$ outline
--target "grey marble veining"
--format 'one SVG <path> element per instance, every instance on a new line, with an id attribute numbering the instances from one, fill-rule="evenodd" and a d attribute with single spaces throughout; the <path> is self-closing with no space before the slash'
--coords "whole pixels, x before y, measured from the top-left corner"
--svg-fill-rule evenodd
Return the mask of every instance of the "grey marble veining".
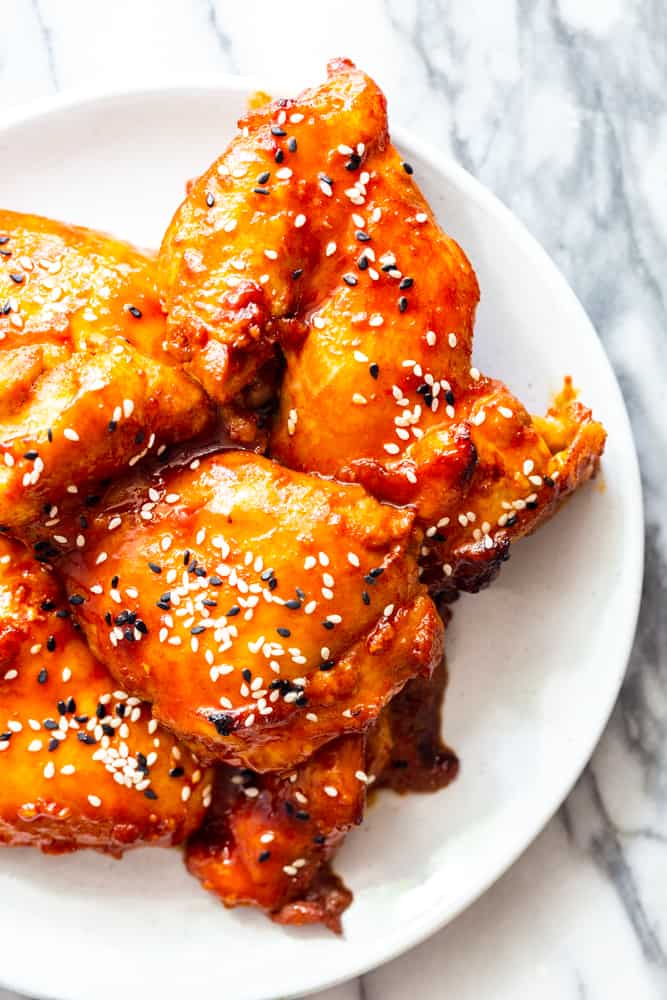
<path id="1" fill-rule="evenodd" d="M 182 74 L 228 72 L 285 76 L 302 82 L 318 79 L 328 56 L 348 53 L 375 74 L 388 92 L 393 120 L 452 153 L 525 222 L 561 267 L 595 323 L 622 385 L 640 454 L 646 511 L 646 572 L 638 632 L 620 699 L 594 758 L 560 812 L 524 857 L 488 894 L 448 928 L 413 952 L 355 983 L 322 994 L 321 1000 L 397 1000 L 411 992 L 426 1000 L 456 993 L 457 1000 L 661 998 L 667 996 L 667 494 L 663 470 L 667 457 L 667 9 L 664 0 L 335 0 L 231 3 L 226 0 L 134 0 L 105 4 L 82 0 L 5 0 L 0 38 L 0 109 L 67 87 L 173 79 Z"/>

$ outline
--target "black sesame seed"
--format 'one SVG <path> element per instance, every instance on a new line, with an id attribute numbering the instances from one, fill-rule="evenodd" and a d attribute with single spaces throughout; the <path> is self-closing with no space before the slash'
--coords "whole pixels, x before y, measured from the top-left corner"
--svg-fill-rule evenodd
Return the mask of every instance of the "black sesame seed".
<path id="1" fill-rule="evenodd" d="M 169 771 L 169 778 L 175 778 L 182 777 L 185 772 L 183 766 L 176 766 Z"/>
<path id="2" fill-rule="evenodd" d="M 48 672 L 46 668 L 42 668 L 39 673 L 37 677 L 37 682 L 40 684 L 45 684 L 48 679 Z"/>
<path id="3" fill-rule="evenodd" d="M 526 508 L 530 510 L 535 510 L 538 506 L 538 502 L 536 501 L 526 501 Z"/>
<path id="4" fill-rule="evenodd" d="M 104 719 L 108 714 L 106 706 L 102 703 L 98 703 L 95 710 L 96 717 L 100 720 Z"/>
<path id="5" fill-rule="evenodd" d="M 296 268 L 292 273 L 292 280 L 296 280 L 302 276 L 303 272 L 303 268 Z"/>
<path id="6" fill-rule="evenodd" d="M 114 575 L 111 580 L 111 589 L 117 589 L 118 587 L 119 581 L 119 577 L 118 575 Z"/>
<path id="7" fill-rule="evenodd" d="M 324 628 L 328 630 L 332 630 L 334 627 L 334 623 L 330 621 L 326 620 L 321 623 Z"/>
<path id="8" fill-rule="evenodd" d="M 356 286 L 358 282 L 357 278 L 352 274 L 348 273 L 348 274 L 343 275 L 343 279 L 346 284 L 350 286 Z"/>
<path id="9" fill-rule="evenodd" d="M 242 676 L 245 681 L 249 683 L 251 681 L 252 677 L 252 673 L 250 669 L 246 668 L 242 670 Z"/>
<path id="10" fill-rule="evenodd" d="M 306 599 L 306 595 L 304 591 L 300 588 L 299 587 L 295 587 L 295 592 L 300 601 L 304 601 Z"/>
<path id="11" fill-rule="evenodd" d="M 278 125 L 272 125 L 271 128 L 271 133 L 275 136 L 279 137 L 283 137 L 287 134 L 284 129 L 283 129 Z"/>
<path id="12" fill-rule="evenodd" d="M 33 450 L 24 453 L 23 458 L 30 461 L 34 461 L 38 456 L 38 452 Z"/>
<path id="13" fill-rule="evenodd" d="M 49 742 L 47 748 L 49 752 L 52 752 L 59 748 L 60 742 L 57 738 L 52 738 Z"/>
<path id="14" fill-rule="evenodd" d="M 60 619 L 64 619 L 69 618 L 71 613 L 68 609 L 63 609 L 56 612 L 55 616 Z"/>
<path id="15" fill-rule="evenodd" d="M 83 604 L 85 599 L 82 595 L 74 594 L 69 597 L 69 603 L 77 606 Z"/>
<path id="16" fill-rule="evenodd" d="M 369 367 L 369 373 L 373 379 L 377 379 L 379 375 L 379 367 L 376 363 L 372 363 Z"/>
<path id="17" fill-rule="evenodd" d="M 134 642 L 135 640 L 134 632 L 133 628 L 126 628 L 123 633 L 124 639 L 129 642 Z"/>
<path id="18" fill-rule="evenodd" d="M 404 170 L 408 175 L 412 175 L 414 172 L 414 170 L 411 164 L 407 162 L 403 161 L 402 166 Z"/>
<path id="19" fill-rule="evenodd" d="M 226 616 L 229 617 L 233 617 L 239 614 L 241 609 L 238 605 L 234 605 L 227 611 Z"/>
<path id="20" fill-rule="evenodd" d="M 53 439 L 53 433 L 51 428 L 49 427 L 47 430 L 47 438 L 50 443 L 52 443 Z"/>
<path id="21" fill-rule="evenodd" d="M 56 640 L 54 635 L 49 635 L 47 640 L 46 647 L 49 652 L 54 652 L 56 648 Z"/>
<path id="22" fill-rule="evenodd" d="M 10 277 L 13 282 L 17 284 L 21 284 L 24 280 L 25 276 L 19 273 L 10 273 Z"/>
<path id="23" fill-rule="evenodd" d="M 370 576 L 375 579 L 381 576 L 384 572 L 384 567 L 375 567 L 368 572 Z"/>
<path id="24" fill-rule="evenodd" d="M 154 574 L 161 574 L 162 570 L 161 566 L 157 564 L 152 562 L 148 562 L 148 566 Z"/>
<path id="25" fill-rule="evenodd" d="M 268 581 L 274 574 L 274 569 L 270 568 L 265 570 L 261 573 L 260 578 L 263 581 Z"/>
<path id="26" fill-rule="evenodd" d="M 326 837 L 321 834 L 316 834 L 312 839 L 314 844 L 319 845 L 323 845 L 326 841 Z"/>
<path id="27" fill-rule="evenodd" d="M 66 709 L 72 715 L 76 710 L 76 703 L 74 698 L 70 697 L 67 702 Z"/>
<path id="28" fill-rule="evenodd" d="M 310 821 L 310 815 L 307 811 L 303 810 L 297 810 L 295 813 L 295 819 L 302 821 Z"/>
<path id="29" fill-rule="evenodd" d="M 206 195 L 206 203 L 209 208 L 214 206 L 215 204 L 215 199 L 214 195 L 210 192 L 209 191 Z"/>
<path id="30" fill-rule="evenodd" d="M 407 310 L 408 306 L 408 300 L 406 296 L 400 296 L 398 302 L 399 312 L 403 313 Z"/>
<path id="31" fill-rule="evenodd" d="M 152 800 L 156 800 L 158 797 L 157 793 L 150 787 L 144 790 L 144 796 L 148 799 Z"/>
<path id="32" fill-rule="evenodd" d="M 215 587 L 221 586 L 223 582 L 221 578 L 217 575 L 213 575 L 209 577 L 209 584 Z"/>
<path id="33" fill-rule="evenodd" d="M 74 720 L 80 724 L 85 725 L 89 720 L 89 716 L 87 715 L 77 715 Z"/>
<path id="34" fill-rule="evenodd" d="M 330 659 L 328 660 L 323 660 L 320 664 L 319 669 L 325 672 L 331 670 L 335 665 L 335 661 Z"/>
<path id="35" fill-rule="evenodd" d="M 404 290 L 409 289 L 414 284 L 414 279 L 410 277 L 405 277 L 401 279 L 399 285 L 399 289 Z"/>
<path id="36" fill-rule="evenodd" d="M 447 404 L 451 406 L 455 405 L 455 398 L 453 393 L 451 390 L 447 390 L 444 395 Z"/>
<path id="37" fill-rule="evenodd" d="M 0 239 L 0 245 L 5 245 L 9 240 L 9 236 L 1 236 Z"/>
<path id="38" fill-rule="evenodd" d="M 191 627 L 190 634 L 194 636 L 202 634 L 205 630 L 205 626 L 201 625 Z"/>
<path id="39" fill-rule="evenodd" d="M 270 851 L 264 849 L 258 856 L 258 862 L 263 863 L 267 861 L 271 856 Z"/>
<path id="40" fill-rule="evenodd" d="M 363 242 L 367 242 L 371 240 L 371 236 L 366 232 L 362 230 L 357 230 L 355 234 L 358 241 Z"/>
<path id="41" fill-rule="evenodd" d="M 357 259 L 357 265 L 360 270 L 365 271 L 369 266 L 369 262 L 366 256 L 363 254 Z"/>
<path id="42" fill-rule="evenodd" d="M 54 720 L 50 718 L 43 721 L 44 728 L 48 730 L 48 731 L 52 731 L 58 729 L 59 727 L 58 723 Z"/>
<path id="43" fill-rule="evenodd" d="M 555 480 L 554 480 L 550 477 L 546 475 L 543 478 L 544 484 L 551 488 L 555 487 Z"/>
<path id="44" fill-rule="evenodd" d="M 229 735 L 234 730 L 234 717 L 226 713 L 219 712 L 215 712 L 208 716 L 209 720 L 214 726 L 219 734 L 223 736 Z"/>
<path id="45" fill-rule="evenodd" d="M 115 735 L 115 731 L 112 725 L 103 722 L 102 727 L 103 734 L 107 736 L 112 737 Z"/>
<path id="46" fill-rule="evenodd" d="M 134 318 L 138 319 L 142 318 L 142 312 L 137 306 L 132 305 L 127 308 L 129 312 Z"/>
<path id="47" fill-rule="evenodd" d="M 318 175 L 318 177 L 330 186 L 333 186 L 334 181 L 331 177 L 321 172 Z"/>
<path id="48" fill-rule="evenodd" d="M 362 600 L 365 605 L 370 605 L 371 601 L 370 596 L 367 591 L 362 591 Z"/>
<path id="49" fill-rule="evenodd" d="M 301 607 L 301 601 L 296 599 L 290 599 L 286 601 L 284 606 L 288 609 L 293 610 L 299 610 Z"/>
<path id="50" fill-rule="evenodd" d="M 195 575 L 200 578 L 206 577 L 207 573 L 204 567 L 195 565 L 193 570 Z"/>
<path id="51" fill-rule="evenodd" d="M 257 182 L 259 185 L 263 185 L 269 180 L 270 176 L 270 171 L 265 171 L 260 174 L 257 178 Z"/>
<path id="52" fill-rule="evenodd" d="M 293 137 L 289 137 L 287 144 L 289 151 L 293 153 L 297 151 L 297 140 Z"/>
<path id="53" fill-rule="evenodd" d="M 54 610 L 55 606 L 55 602 L 49 599 L 45 599 L 40 605 L 41 609 L 45 611 L 49 611 Z"/>
<path id="54" fill-rule="evenodd" d="M 145 433 L 143 429 L 141 429 L 135 434 L 134 441 L 135 444 L 138 445 L 142 444 L 145 437 Z"/>
<path id="55" fill-rule="evenodd" d="M 108 431 L 111 433 L 115 432 L 117 428 L 117 422 L 113 420 L 111 420 L 108 424 Z"/>
<path id="56" fill-rule="evenodd" d="M 270 194 L 270 190 L 268 188 L 262 187 L 256 187 L 252 189 L 254 193 L 262 195 L 267 196 Z"/>
<path id="57" fill-rule="evenodd" d="M 218 606 L 218 601 L 211 599 L 207 598 L 202 601 L 202 605 L 209 608 L 216 607 Z"/>
<path id="58" fill-rule="evenodd" d="M 349 160 L 345 164 L 345 169 L 351 172 L 356 171 L 359 167 L 361 163 L 361 157 L 355 153 L 351 153 Z"/>
<path id="59" fill-rule="evenodd" d="M 278 627 L 276 630 L 277 634 L 284 638 L 287 638 L 291 636 L 291 631 L 287 628 L 282 627 Z"/>
<path id="60" fill-rule="evenodd" d="M 281 163 L 284 159 L 284 153 L 282 149 L 277 149 L 274 154 L 274 159 L 276 163 Z"/>
<path id="61" fill-rule="evenodd" d="M 77 739 L 81 742 L 87 745 L 95 745 L 96 741 L 94 737 L 90 734 L 82 731 L 77 731 Z"/>
<path id="62" fill-rule="evenodd" d="M 273 577 L 269 580 L 268 585 L 270 590 L 273 591 L 278 585 L 278 580 L 274 577 Z"/>
<path id="63" fill-rule="evenodd" d="M 291 802 L 287 801 L 284 804 L 286 813 L 290 816 L 294 816 L 295 808 Z"/>
<path id="64" fill-rule="evenodd" d="M 135 623 L 135 627 L 137 631 L 144 635 L 148 634 L 148 628 L 145 622 L 141 619 L 137 619 Z"/>

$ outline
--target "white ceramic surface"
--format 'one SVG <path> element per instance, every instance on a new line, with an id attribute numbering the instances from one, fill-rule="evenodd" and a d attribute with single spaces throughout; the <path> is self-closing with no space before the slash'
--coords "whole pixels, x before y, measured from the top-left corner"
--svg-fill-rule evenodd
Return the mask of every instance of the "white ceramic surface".
<path id="1" fill-rule="evenodd" d="M 6 851 L 0 857 L 0 885 L 5 911 L 13 915 L 3 926 L 1 982 L 30 994 L 76 1000 L 116 998 L 119 983 L 111 970 L 122 960 L 124 982 L 141 981 L 149 968 L 163 1000 L 208 989 L 241 1000 L 256 1000 L 318 988 L 376 965 L 420 940 L 461 910 L 500 874 L 536 834 L 566 794 L 592 750 L 617 694 L 634 631 L 642 565 L 642 518 L 636 458 L 622 399 L 604 352 L 578 303 L 544 253 L 500 203 L 451 161 L 397 133 L 395 137 L 444 225 L 463 245 L 476 267 L 482 289 L 476 344 L 476 363 L 505 379 L 531 406 L 542 408 L 567 371 L 610 431 L 605 462 L 615 476 L 583 490 L 552 524 L 518 548 L 490 592 L 458 602 L 449 635 L 450 684 L 445 733 L 464 761 L 459 781 L 439 795 L 402 799 L 384 795 L 342 851 L 337 866 L 356 893 L 341 941 L 320 930 L 284 931 L 253 913 L 224 911 L 185 874 L 177 852 L 140 851 L 119 863 L 88 853 L 61 859 L 44 858 L 30 851 Z M 217 79 L 215 86 L 199 85 L 71 102 L 58 100 L 6 125 L 0 134 L 0 193 L 6 207 L 39 212 L 105 229 L 147 245 L 155 245 L 182 193 L 184 180 L 201 170 L 227 141 L 248 89 L 242 81 Z M 75 940 L 76 960 L 66 960 Z"/>

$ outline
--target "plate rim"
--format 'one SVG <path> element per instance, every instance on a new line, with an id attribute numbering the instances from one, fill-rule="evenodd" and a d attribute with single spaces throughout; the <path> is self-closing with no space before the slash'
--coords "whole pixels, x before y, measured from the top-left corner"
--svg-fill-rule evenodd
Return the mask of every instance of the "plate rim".
<path id="1" fill-rule="evenodd" d="M 446 152 L 401 127 L 391 127 L 391 136 L 398 146 L 413 151 L 435 171 L 449 176 L 471 201 L 506 228 L 534 261 L 544 283 L 577 314 L 591 339 L 596 342 L 611 379 L 618 415 L 629 443 L 623 471 L 632 516 L 628 519 L 629 529 L 634 535 L 628 546 L 632 564 L 627 566 L 623 575 L 628 600 L 622 625 L 623 635 L 617 636 L 614 683 L 609 685 L 598 723 L 590 731 L 576 771 L 561 782 L 546 808 L 527 827 L 518 845 L 493 872 L 473 883 L 473 890 L 448 909 L 437 905 L 430 906 L 407 928 L 402 928 L 399 941 L 392 939 L 349 964 L 345 972 L 321 980 L 310 974 L 303 986 L 282 996 L 295 998 L 333 987 L 363 975 L 414 948 L 446 926 L 476 901 L 513 866 L 541 832 L 567 797 L 586 767 L 606 727 L 618 697 L 627 668 L 635 636 L 641 602 L 644 564 L 644 533 L 645 521 L 639 460 L 631 424 L 617 376 L 601 340 L 587 312 L 557 264 L 527 227 L 501 199 Z M 0 114 L 0 140 L 11 129 L 54 114 L 125 98 L 148 99 L 154 97 L 217 94 L 224 98 L 226 91 L 242 94 L 259 90 L 297 92 L 303 89 L 303 82 L 296 79 L 220 73 L 185 75 L 173 79 L 95 87 L 75 87 L 18 105 Z M 32 995 L 31 983 L 20 977 L 7 978 L 0 964 L 0 987 Z M 48 994 L 54 1000 L 68 1000 L 64 993 Z"/>

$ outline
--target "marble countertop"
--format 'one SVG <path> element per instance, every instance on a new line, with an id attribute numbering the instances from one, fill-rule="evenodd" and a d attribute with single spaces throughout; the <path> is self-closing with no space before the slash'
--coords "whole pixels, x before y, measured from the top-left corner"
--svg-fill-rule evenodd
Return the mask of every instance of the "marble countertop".
<path id="1" fill-rule="evenodd" d="M 667 322 L 667 8 L 662 0 L 288 0 L 278 3 L 214 0 L 4 0 L 0 52 L 0 111 L 66 88 L 104 87 L 222 72 L 284 76 L 299 83 L 318 80 L 330 55 L 349 55 L 380 80 L 389 98 L 392 119 L 451 153 L 519 216 L 560 265 L 591 316 L 620 379 L 634 427 L 642 467 L 646 512 L 646 578 L 638 632 L 622 694 L 598 749 L 570 797 L 533 846 L 488 893 L 450 926 L 412 952 L 363 978 L 319 995 L 318 1000 L 402 1000 L 410 991 L 421 1000 L 455 995 L 458 1000 L 605 1000 L 667 997 L 667 494 L 662 467 L 666 458 Z M 0 1000 L 15 999 L 0 989 Z"/>

